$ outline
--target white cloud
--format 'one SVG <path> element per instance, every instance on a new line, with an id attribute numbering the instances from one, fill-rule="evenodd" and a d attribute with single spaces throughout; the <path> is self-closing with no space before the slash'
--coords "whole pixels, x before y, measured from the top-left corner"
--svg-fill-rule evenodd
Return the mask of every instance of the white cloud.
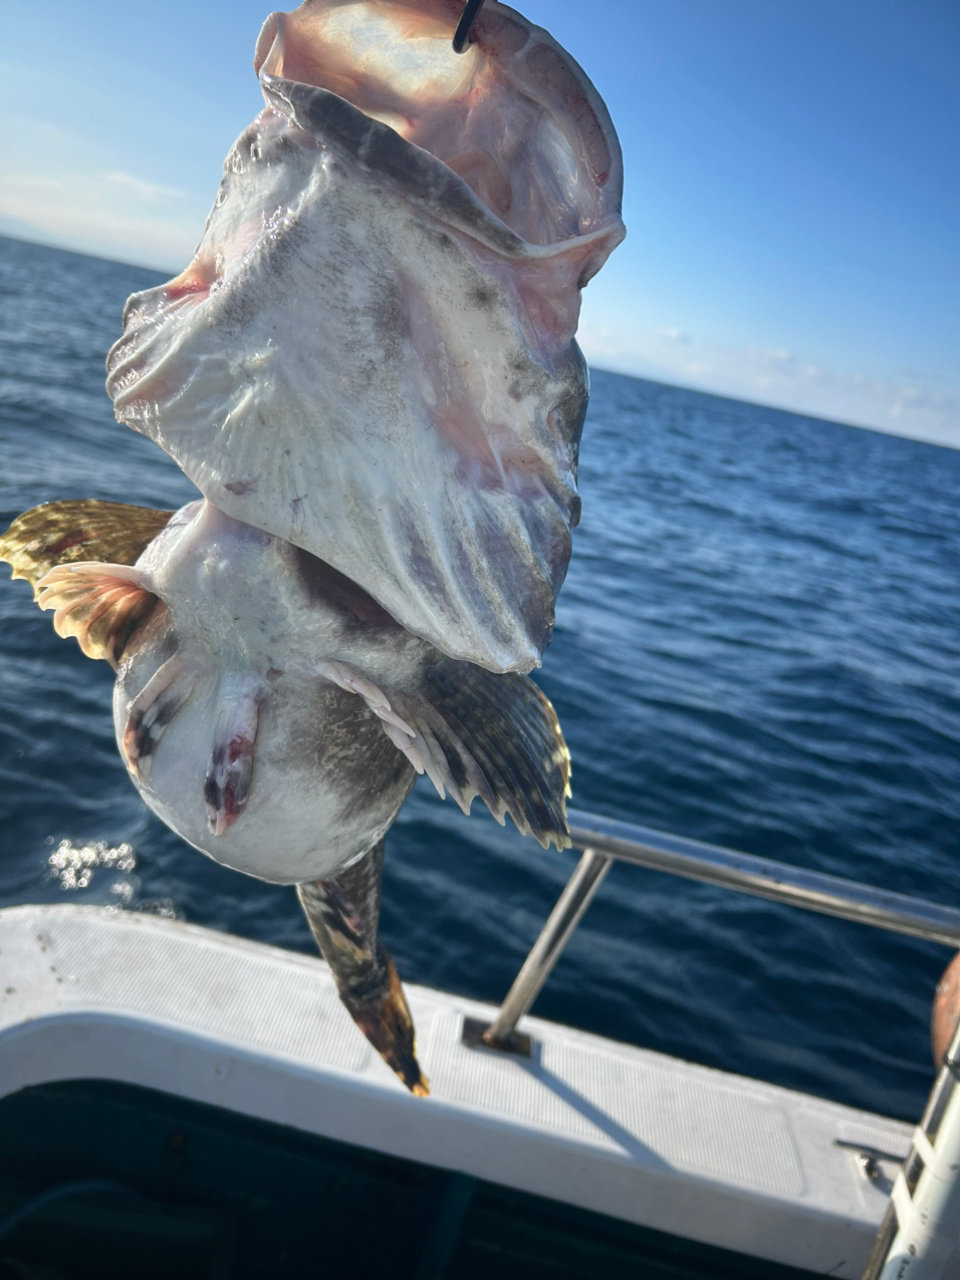
<path id="1" fill-rule="evenodd" d="M 684 334 L 681 330 L 665 327 L 645 332 L 623 325 L 598 325 L 586 318 L 579 337 L 588 360 L 599 367 L 760 403 L 960 449 L 960 394 L 945 388 L 937 377 L 907 370 L 894 370 L 886 377 L 866 375 L 860 371 L 826 367 L 781 347 L 735 346 Z"/>
<path id="2" fill-rule="evenodd" d="M 143 180 L 123 172 L 105 172 L 101 176 L 107 181 L 131 192 L 142 199 L 153 202 L 175 199 L 184 199 L 188 195 L 185 191 L 160 184 Z"/>
<path id="3" fill-rule="evenodd" d="M 39 174 L 8 172 L 0 189 L 0 215 L 14 235 L 24 235 L 93 254 L 176 272 L 189 263 L 203 227 L 205 210 L 201 211 L 183 192 L 116 172 L 91 175 L 82 173 Z"/>

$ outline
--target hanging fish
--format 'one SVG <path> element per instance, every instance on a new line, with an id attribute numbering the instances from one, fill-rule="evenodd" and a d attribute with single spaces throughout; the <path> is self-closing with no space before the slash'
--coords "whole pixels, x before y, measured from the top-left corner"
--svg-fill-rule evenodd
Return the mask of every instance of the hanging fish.
<path id="1" fill-rule="evenodd" d="M 405 629 L 447 655 L 500 672 L 530 671 L 547 645 L 579 511 L 576 458 L 588 391 L 585 365 L 575 341 L 581 289 L 621 239 L 621 154 L 605 106 L 581 69 L 544 31 L 492 0 L 475 21 L 472 44 L 458 56 L 449 43 L 461 6 L 449 0 L 307 0 L 298 10 L 268 17 L 254 57 L 266 105 L 227 156 L 221 187 L 194 260 L 180 277 L 128 300 L 123 335 L 108 356 L 108 386 L 118 418 L 164 447 L 209 500 L 229 516 L 305 549 L 359 585 Z"/>
<path id="2" fill-rule="evenodd" d="M 226 866 L 271 882 L 294 885 L 350 1015 L 410 1089 L 427 1091 L 414 1053 L 413 1026 L 393 964 L 377 937 L 382 840 L 419 773 L 427 773 L 442 796 L 448 791 L 466 813 L 478 794 L 501 824 L 509 813 L 520 831 L 563 848 L 569 841 L 564 808 L 569 789 L 569 755 L 551 704 L 526 676 L 495 674 L 445 656 L 426 641 L 405 631 L 369 595 L 338 572 L 296 546 L 233 519 L 204 499 L 172 514 L 101 502 L 55 503 L 24 513 L 0 540 L 0 557 L 31 582 L 40 607 L 53 610 L 57 634 L 76 637 L 87 656 L 107 659 L 118 671 L 113 705 L 117 740 L 131 778 L 148 806 L 182 838 Z"/>

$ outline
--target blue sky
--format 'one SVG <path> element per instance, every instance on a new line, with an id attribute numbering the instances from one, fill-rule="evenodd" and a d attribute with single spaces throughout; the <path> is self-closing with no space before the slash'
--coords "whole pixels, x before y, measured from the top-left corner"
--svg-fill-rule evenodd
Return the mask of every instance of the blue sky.
<path id="1" fill-rule="evenodd" d="M 623 142 L 627 178 L 624 211 L 630 236 L 585 294 L 581 342 L 594 364 L 960 447 L 960 10 L 954 0 L 657 0 L 528 0 L 521 11 L 550 30 L 582 63 L 606 99 Z M 0 66 L 0 231 L 173 271 L 186 264 L 214 194 L 224 153 L 261 102 L 251 63 L 254 40 L 267 8 L 251 0 L 70 3 L 48 1 L 7 9 Z"/>

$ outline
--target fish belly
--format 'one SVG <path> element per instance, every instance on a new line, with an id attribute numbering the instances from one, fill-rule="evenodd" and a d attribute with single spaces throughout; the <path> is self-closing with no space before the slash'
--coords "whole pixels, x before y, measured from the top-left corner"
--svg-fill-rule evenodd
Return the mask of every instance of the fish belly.
<path id="1" fill-rule="evenodd" d="M 210 672 L 195 679 L 186 702 L 177 709 L 152 752 L 149 769 L 127 765 L 132 780 L 147 805 L 184 840 L 223 865 L 273 883 L 293 884 L 332 876 L 366 852 L 386 831 L 413 785 L 414 770 L 383 733 L 377 719 L 358 698 L 322 681 L 279 680 L 259 706 L 246 794 L 241 808 L 219 835 L 212 827 L 208 785 L 218 754 L 217 732 L 223 726 L 222 673 Z M 120 670 L 114 693 L 115 727 L 122 750 L 132 702 L 162 664 L 161 653 L 143 652 Z"/>

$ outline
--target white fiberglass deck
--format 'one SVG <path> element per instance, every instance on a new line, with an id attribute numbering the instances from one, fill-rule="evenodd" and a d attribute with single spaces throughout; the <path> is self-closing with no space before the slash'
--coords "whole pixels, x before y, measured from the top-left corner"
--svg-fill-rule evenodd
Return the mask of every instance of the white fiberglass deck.
<path id="1" fill-rule="evenodd" d="M 408 1094 L 367 1044 L 340 1005 L 323 962 L 188 925 L 132 914 L 66 906 L 0 910 L 0 1097 L 42 1082 L 83 1078 L 108 1079 L 141 1085 L 553 1198 L 678 1235 L 837 1277 L 858 1277 L 883 1211 L 896 1162 L 880 1161 L 877 1185 L 862 1174 L 856 1153 L 835 1146 L 835 1138 L 905 1156 L 912 1129 L 901 1123 L 529 1018 L 523 1025 L 536 1039 L 530 1061 L 460 1045 L 463 1015 L 492 1019 L 495 1009 L 419 986 L 406 988 L 418 1030 L 418 1049 L 433 1095 L 424 1101 Z"/>

